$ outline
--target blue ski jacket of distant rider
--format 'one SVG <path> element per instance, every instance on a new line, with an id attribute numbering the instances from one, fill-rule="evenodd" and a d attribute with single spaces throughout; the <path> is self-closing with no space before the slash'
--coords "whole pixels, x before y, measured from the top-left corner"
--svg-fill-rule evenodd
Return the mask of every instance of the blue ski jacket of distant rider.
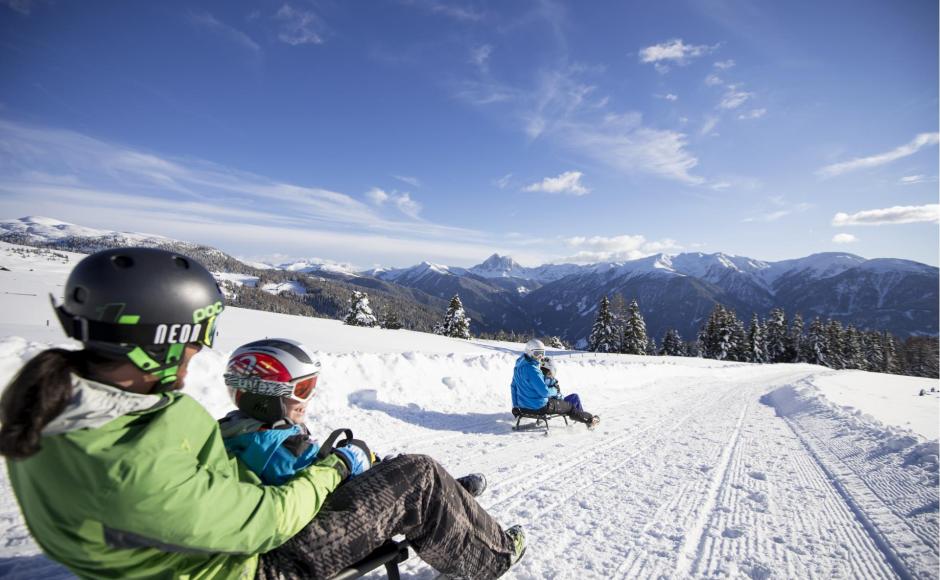
<path id="1" fill-rule="evenodd" d="M 220 421 L 220 428 L 226 450 L 237 457 L 267 485 L 280 485 L 288 481 L 300 470 L 307 467 L 316 461 L 319 445 L 310 435 L 305 425 L 288 424 L 269 426 L 246 415 L 240 411 L 233 411 Z"/>
<path id="2" fill-rule="evenodd" d="M 529 409 L 539 409 L 545 406 L 552 393 L 546 383 L 538 361 L 524 354 L 516 360 L 511 388 L 513 407 Z"/>

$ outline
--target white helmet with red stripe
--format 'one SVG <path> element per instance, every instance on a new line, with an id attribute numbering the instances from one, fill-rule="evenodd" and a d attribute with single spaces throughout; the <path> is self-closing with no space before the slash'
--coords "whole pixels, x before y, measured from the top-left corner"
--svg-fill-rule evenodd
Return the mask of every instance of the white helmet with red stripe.
<path id="1" fill-rule="evenodd" d="M 304 403 L 313 396 L 320 371 L 321 364 L 317 356 L 299 342 L 288 339 L 275 338 L 251 342 L 236 349 L 229 358 L 224 376 L 224 380 L 237 407 L 250 416 L 265 423 L 273 423 L 285 418 L 286 414 L 282 398 L 287 397 Z"/>

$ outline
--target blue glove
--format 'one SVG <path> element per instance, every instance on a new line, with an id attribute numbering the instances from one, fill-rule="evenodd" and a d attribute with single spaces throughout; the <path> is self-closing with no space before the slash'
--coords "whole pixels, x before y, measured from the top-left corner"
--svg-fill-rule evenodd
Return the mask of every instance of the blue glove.
<path id="1" fill-rule="evenodd" d="M 357 440 L 352 440 L 348 444 L 334 449 L 334 453 L 343 461 L 347 468 L 350 478 L 359 475 L 370 468 L 374 462 L 374 456 L 362 442 Z"/>

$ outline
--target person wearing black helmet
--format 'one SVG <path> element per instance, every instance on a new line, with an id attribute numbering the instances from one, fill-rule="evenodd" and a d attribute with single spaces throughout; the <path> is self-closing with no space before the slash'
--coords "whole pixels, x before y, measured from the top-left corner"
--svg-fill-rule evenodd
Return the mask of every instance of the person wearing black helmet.
<path id="1" fill-rule="evenodd" d="M 401 532 L 416 535 L 413 545 L 424 559 L 445 573 L 478 577 L 497 577 L 521 556 L 525 538 L 508 535 L 429 457 L 409 465 L 408 486 L 390 489 L 382 478 L 364 474 L 355 478 L 335 452 L 301 470 L 281 485 L 268 486 L 227 454 L 217 423 L 195 400 L 179 392 L 191 358 L 202 348 L 212 345 L 218 316 L 224 311 L 223 297 L 213 276 L 196 261 L 173 252 L 143 248 L 121 248 L 92 254 L 76 265 L 65 284 L 65 302 L 55 309 L 67 335 L 81 341 L 83 350 L 47 349 L 28 361 L 7 386 L 0 401 L 0 453 L 7 458 L 9 480 L 28 527 L 44 552 L 80 577 L 294 578 L 298 552 L 318 552 L 325 544 L 301 543 L 294 538 L 310 523 L 333 492 L 348 479 L 342 501 L 386 505 L 388 534 L 364 531 L 323 556 L 318 573 L 302 572 L 298 576 L 328 576 L 359 559 L 359 550 Z M 444 521 L 460 521 L 463 543 L 456 551 L 439 529 Z"/>

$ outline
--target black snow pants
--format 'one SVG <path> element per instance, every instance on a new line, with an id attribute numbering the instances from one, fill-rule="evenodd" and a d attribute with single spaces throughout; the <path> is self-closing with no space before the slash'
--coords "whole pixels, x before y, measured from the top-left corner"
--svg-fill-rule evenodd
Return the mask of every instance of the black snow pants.
<path id="1" fill-rule="evenodd" d="M 562 399 L 558 399 L 550 398 L 547 403 L 540 411 L 551 414 L 563 414 L 581 423 L 589 424 L 593 419 L 593 415 L 584 411 L 578 410 L 569 402 Z"/>
<path id="2" fill-rule="evenodd" d="M 256 580 L 317 579 L 328 578 L 363 558 L 393 536 L 403 533 L 422 559 L 440 572 L 455 576 L 477 579 L 497 578 L 509 568 L 514 544 L 497 522 L 434 459 L 421 455 L 401 455 L 381 462 L 361 475 L 353 478 L 335 490 L 312 521 L 285 544 L 260 556 Z"/>

